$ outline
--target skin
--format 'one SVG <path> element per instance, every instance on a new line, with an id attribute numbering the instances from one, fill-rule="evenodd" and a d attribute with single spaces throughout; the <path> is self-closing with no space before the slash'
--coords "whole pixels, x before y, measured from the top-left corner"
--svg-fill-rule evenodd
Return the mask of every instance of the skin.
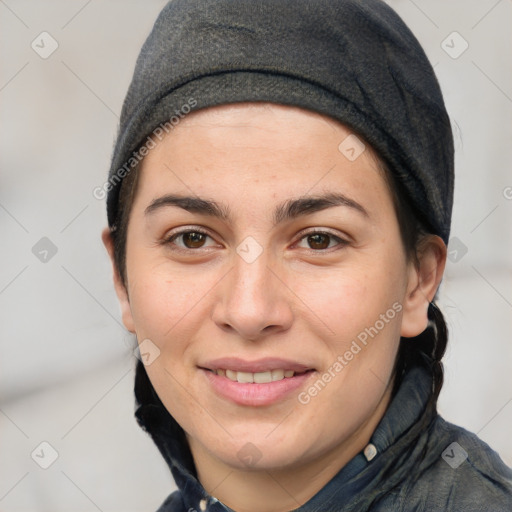
<path id="1" fill-rule="evenodd" d="M 145 369 L 162 402 L 186 432 L 202 485 L 214 496 L 238 512 L 275 512 L 293 510 L 311 498 L 352 458 L 365 447 L 389 403 L 393 368 L 400 336 L 414 337 L 427 327 L 427 309 L 441 280 L 447 251 L 440 237 L 428 236 L 421 245 L 417 264 L 406 257 L 390 191 L 370 147 L 352 162 L 337 149 L 350 132 L 348 128 L 321 115 L 297 108 L 264 104 L 240 104 L 212 108 L 191 113 L 145 157 L 129 222 L 126 253 L 126 287 L 114 266 L 114 281 L 125 327 L 141 341 L 149 338 L 160 350 L 160 355 Z M 288 398 L 266 406 L 241 406 L 216 394 L 200 367 L 207 360 L 233 355 L 249 361 L 265 357 L 283 357 L 314 368 L 299 392 L 306 390 L 342 356 L 361 332 L 371 326 L 397 302 L 402 310 L 306 405 L 299 403 L 296 391 Z M 366 213 L 342 204 L 274 223 L 273 211 L 288 200 L 337 192 L 358 203 Z M 230 219 L 222 219 L 168 205 L 145 214 L 149 204 L 167 193 L 215 200 L 229 212 Z M 263 253 L 249 264 L 235 250 L 249 235 L 257 241 Z M 169 238 L 179 229 L 205 229 L 209 236 L 192 239 L 200 247 L 190 248 L 190 238 Z M 248 442 L 255 446 L 258 454 L 249 466 L 236 455 Z M 109 254 L 113 257 L 112 241 L 107 228 L 102 235 Z M 313 229 L 332 235 L 309 238 Z"/>

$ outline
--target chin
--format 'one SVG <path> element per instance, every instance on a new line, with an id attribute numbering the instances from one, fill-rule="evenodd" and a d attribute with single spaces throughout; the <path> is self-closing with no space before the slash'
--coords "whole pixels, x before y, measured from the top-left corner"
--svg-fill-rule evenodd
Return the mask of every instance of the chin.
<path id="1" fill-rule="evenodd" d="M 215 448 L 210 450 L 213 455 L 225 464 L 239 470 L 266 470 L 283 469 L 294 464 L 305 456 L 304 449 L 308 448 L 295 432 L 282 431 L 280 436 L 269 435 L 272 429 L 266 428 L 255 431 L 246 427 L 244 435 L 230 437 L 226 442 L 221 442 L 217 439 Z M 205 440 L 207 443 L 212 440 Z"/>

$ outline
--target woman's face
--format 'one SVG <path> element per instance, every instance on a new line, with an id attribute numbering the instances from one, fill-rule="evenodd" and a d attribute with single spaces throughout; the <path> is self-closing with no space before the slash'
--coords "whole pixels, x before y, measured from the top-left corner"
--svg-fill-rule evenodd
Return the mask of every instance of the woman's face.
<path id="1" fill-rule="evenodd" d="M 151 382 L 167 409 L 186 431 L 195 456 L 204 455 L 233 467 L 284 468 L 337 453 L 351 457 L 364 446 L 388 405 L 393 367 L 401 334 L 411 336 L 422 332 L 411 306 L 411 293 L 418 285 L 415 267 L 406 259 L 390 191 L 369 148 L 364 149 L 347 128 L 315 113 L 285 106 L 241 104 L 208 109 L 187 115 L 144 159 L 129 222 L 126 249 L 127 295 L 118 287 L 126 327 L 136 333 Z"/>

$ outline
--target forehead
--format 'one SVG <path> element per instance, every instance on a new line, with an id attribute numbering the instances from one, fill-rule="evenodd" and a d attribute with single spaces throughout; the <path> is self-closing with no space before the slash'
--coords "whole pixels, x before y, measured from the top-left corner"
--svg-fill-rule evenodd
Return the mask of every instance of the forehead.
<path id="1" fill-rule="evenodd" d="M 374 202 L 381 196 L 383 200 L 389 199 L 388 187 L 374 151 L 347 127 L 325 116 L 295 107 L 270 104 L 236 104 L 210 108 L 191 113 L 181 120 L 145 158 L 142 164 L 139 186 L 143 195 L 149 197 L 167 189 L 188 194 L 215 195 L 229 202 L 235 202 L 262 195 L 278 201 L 290 196 L 299 196 L 337 190 L 358 196 L 371 195 Z"/>

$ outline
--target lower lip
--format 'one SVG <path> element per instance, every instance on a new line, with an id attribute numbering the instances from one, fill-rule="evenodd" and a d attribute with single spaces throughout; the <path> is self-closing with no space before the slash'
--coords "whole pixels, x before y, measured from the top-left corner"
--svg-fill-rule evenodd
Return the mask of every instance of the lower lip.
<path id="1" fill-rule="evenodd" d="M 305 381 L 309 379 L 314 372 L 311 371 L 280 380 L 262 384 L 252 383 L 240 383 L 231 380 L 226 377 L 220 376 L 211 371 L 202 369 L 214 390 L 217 394 L 239 405 L 252 406 L 263 406 L 272 404 L 283 400 L 304 386 Z"/>

